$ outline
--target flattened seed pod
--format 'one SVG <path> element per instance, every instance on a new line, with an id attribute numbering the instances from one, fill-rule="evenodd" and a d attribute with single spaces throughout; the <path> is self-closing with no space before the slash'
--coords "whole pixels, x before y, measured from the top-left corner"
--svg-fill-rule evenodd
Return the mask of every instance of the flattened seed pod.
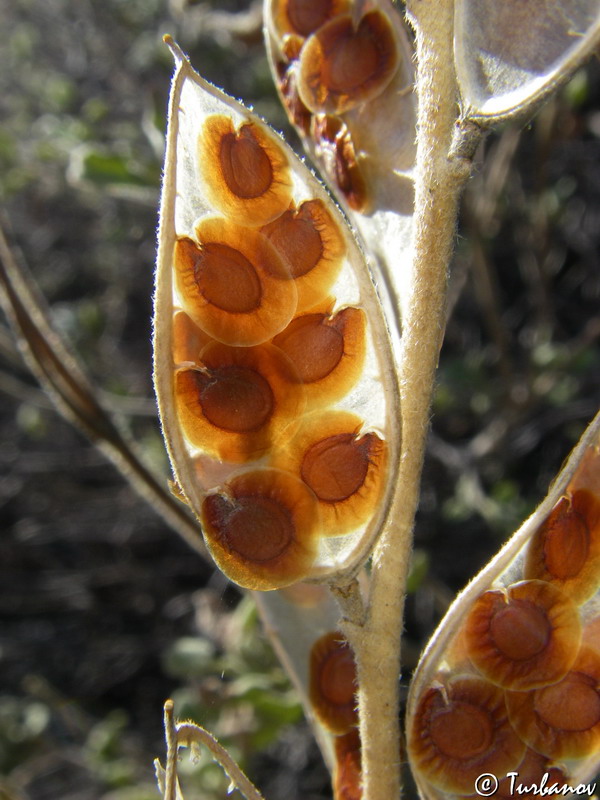
<path id="1" fill-rule="evenodd" d="M 356 689 L 356 669 L 352 652 L 343 635 L 338 630 L 321 636 L 312 647 L 310 658 L 309 675 L 309 695 L 313 709 L 320 720 L 330 731 L 338 735 L 345 734 L 357 725 L 358 720 L 355 697 Z"/>
<path id="2" fill-rule="evenodd" d="M 450 794 L 475 796 L 475 780 L 485 771 L 501 778 L 508 769 L 519 773 L 519 784 L 539 783 L 545 773 L 547 783 L 576 786 L 590 780 L 600 766 L 600 600 L 597 558 L 600 493 L 600 419 L 598 415 L 569 459 L 544 502 L 485 569 L 454 602 L 426 650 L 411 685 L 407 710 L 408 754 L 422 798 L 440 800 Z M 502 729 L 527 749 L 520 767 L 516 751 L 507 765 L 494 762 L 490 719 L 502 719 Z M 508 797 L 508 783 L 501 782 L 497 796 Z M 497 699 L 484 702 L 470 700 L 473 696 Z M 481 717 L 480 708 L 486 708 L 487 722 Z"/>
<path id="3" fill-rule="evenodd" d="M 246 109 L 203 81 L 172 42 L 177 66 L 172 88 L 164 187 L 162 199 L 155 311 L 155 383 L 163 427 L 179 491 L 201 522 L 205 541 L 222 570 L 233 580 L 252 589 L 276 589 L 304 579 L 347 580 L 363 563 L 381 526 L 388 519 L 396 488 L 392 479 L 400 448 L 394 349 L 369 269 L 344 219 L 323 188 L 278 136 Z M 283 451 L 315 408 L 322 414 L 350 414 L 353 422 L 343 430 L 325 431 L 304 456 L 304 465 L 278 463 L 275 454 Z M 305 28 L 321 13 L 319 6 L 285 5 L 289 25 Z M 323 512 L 355 503 L 356 516 L 352 524 L 338 524 L 343 514 Z"/>

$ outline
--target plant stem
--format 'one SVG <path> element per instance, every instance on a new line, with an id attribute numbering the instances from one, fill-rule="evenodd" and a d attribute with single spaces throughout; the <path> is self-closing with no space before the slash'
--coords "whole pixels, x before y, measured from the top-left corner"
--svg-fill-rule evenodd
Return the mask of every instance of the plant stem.
<path id="1" fill-rule="evenodd" d="M 403 449 L 398 478 L 401 488 L 392 513 L 392 524 L 383 532 L 373 556 L 371 589 L 365 626 L 345 626 L 355 650 L 359 684 L 359 705 L 364 800 L 391 800 L 401 795 L 398 695 L 400 664 L 400 639 L 406 582 L 435 375 L 445 324 L 445 307 L 448 265 L 452 254 L 460 189 L 470 172 L 470 162 L 457 158 L 450 160 L 448 156 L 458 112 L 453 60 L 453 0 L 414 0 L 409 5 L 410 19 L 416 30 L 418 111 L 415 217 L 412 271 L 408 312 L 404 317 L 400 373 Z"/>

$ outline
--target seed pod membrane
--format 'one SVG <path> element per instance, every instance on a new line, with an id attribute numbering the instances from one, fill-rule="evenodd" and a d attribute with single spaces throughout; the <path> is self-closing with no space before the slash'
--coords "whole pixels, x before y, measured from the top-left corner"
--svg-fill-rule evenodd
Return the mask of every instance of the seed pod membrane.
<path id="1" fill-rule="evenodd" d="M 600 597 L 597 558 L 600 493 L 600 414 L 592 423 L 553 485 L 545 501 L 474 581 L 458 596 L 439 626 L 418 667 L 410 689 L 407 713 L 408 755 L 422 798 L 442 798 L 450 794 L 473 797 L 476 778 L 485 771 L 501 778 L 508 769 L 518 771 L 520 783 L 527 783 L 518 767 L 520 756 L 514 751 L 508 767 L 493 761 L 507 751 L 507 744 L 493 745 L 492 726 L 481 720 L 491 712 L 487 698 L 495 697 L 494 708 L 502 708 L 502 728 L 525 749 L 523 772 L 534 777 L 547 772 L 559 785 L 585 783 L 599 770 L 600 757 Z M 506 797 L 507 786 L 502 784 L 498 796 Z M 462 687 L 474 687 L 467 700 Z"/>
<path id="2" fill-rule="evenodd" d="M 355 573 L 368 554 L 379 529 L 388 516 L 395 488 L 392 477 L 400 452 L 393 346 L 368 267 L 344 219 L 321 185 L 279 137 L 249 111 L 200 79 L 175 45 L 170 42 L 177 64 L 172 90 L 161 216 L 155 307 L 155 383 L 164 433 L 178 486 L 202 524 L 205 540 L 220 567 L 232 580 L 252 589 L 276 589 L 304 579 L 335 580 Z M 316 409 L 323 415 L 350 414 L 354 422 L 348 429 L 322 432 L 325 444 L 315 442 L 303 468 L 276 461 Z M 289 23 L 304 29 L 321 16 L 321 6 L 286 5 Z M 331 515 L 329 506 L 357 505 L 353 524 L 340 524 L 342 513 Z M 338 480 L 338 497 L 331 489 Z"/>

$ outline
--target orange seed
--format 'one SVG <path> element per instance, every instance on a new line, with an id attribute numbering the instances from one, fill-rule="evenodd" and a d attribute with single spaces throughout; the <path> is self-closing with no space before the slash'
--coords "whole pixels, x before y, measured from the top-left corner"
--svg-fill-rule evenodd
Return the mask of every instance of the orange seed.
<path id="1" fill-rule="evenodd" d="M 576 608 L 569 598 L 551 584 L 536 580 L 515 583 L 504 590 L 488 590 L 475 601 L 465 623 L 465 640 L 470 658 L 479 671 L 492 682 L 502 687 L 521 691 L 539 687 L 561 679 L 573 663 L 581 637 L 581 625 Z"/>
<path id="2" fill-rule="evenodd" d="M 578 489 L 561 498 L 535 534 L 529 546 L 524 571 L 525 577 L 546 580 L 559 587 L 577 603 L 588 600 L 600 584 L 600 502 L 593 493 L 585 489 Z"/>
<path id="3" fill-rule="evenodd" d="M 305 314 L 297 317 L 279 334 L 273 340 L 273 344 L 282 350 L 294 365 L 297 373 L 297 380 L 305 386 L 309 405 L 320 406 L 326 405 L 345 395 L 360 377 L 365 355 L 365 335 L 366 317 L 360 309 L 348 307 L 341 310 L 332 316 L 328 311 Z"/>
<path id="4" fill-rule="evenodd" d="M 450 679 L 443 685 L 436 683 L 422 694 L 409 735 L 409 748 L 414 763 L 430 783 L 448 793 L 473 794 L 476 778 L 483 773 L 504 774 L 522 759 L 525 747 L 512 728 L 509 722 L 502 690 L 481 679 L 467 676 L 460 676 Z"/>
<path id="5" fill-rule="evenodd" d="M 311 111 L 341 114 L 381 93 L 391 80 L 398 66 L 398 57 L 395 37 L 390 23 L 381 11 L 373 10 L 364 15 L 356 26 L 351 15 L 339 15 L 321 27 L 307 40 L 300 57 L 299 90 L 302 100 Z"/>
<path id="6" fill-rule="evenodd" d="M 297 307 L 297 292 L 288 270 L 271 244 L 258 232 L 218 218 L 204 219 L 196 228 L 197 241 L 184 236 L 177 240 L 174 253 L 175 281 L 182 307 L 203 332 L 212 338 L 230 345 L 250 346 L 264 342 L 280 331 L 288 324 Z"/>
<path id="7" fill-rule="evenodd" d="M 311 649 L 310 659 L 309 696 L 315 712 L 322 723 L 332 732 L 338 734 L 346 733 L 357 724 L 357 717 L 355 703 L 356 681 L 356 670 L 352 651 L 342 634 L 336 631 L 328 633 L 320 637 Z"/>
<path id="8" fill-rule="evenodd" d="M 231 479 L 221 491 L 207 495 L 202 506 L 202 519 L 206 541 L 217 564 L 229 578 L 244 587 L 256 590 L 268 590 L 281 588 L 304 578 L 309 572 L 316 554 L 318 513 L 314 499 L 308 490 L 292 476 L 276 470 L 261 469 L 251 472 L 244 472 Z"/>
<path id="9" fill-rule="evenodd" d="M 337 224 L 321 200 L 313 200 L 302 203 L 298 209 L 290 209 L 260 230 L 274 246 L 295 281 L 298 292 L 298 310 L 301 310 L 321 300 L 337 277 L 345 249 L 343 237 Z"/>
<path id="10" fill-rule="evenodd" d="M 289 206 L 292 185 L 287 157 L 275 136 L 256 122 L 245 122 L 236 130 L 231 119 L 223 115 L 214 115 L 206 118 L 198 144 L 198 164 L 212 204 L 229 218 L 242 224 L 257 225 L 266 223 L 284 211 Z"/>
<path id="11" fill-rule="evenodd" d="M 581 758 L 597 751 L 600 746 L 600 654 L 590 647 L 582 646 L 569 672 L 558 682 L 531 692 L 507 692 L 507 704 L 512 723 L 523 740 L 532 748 L 552 759 Z"/>

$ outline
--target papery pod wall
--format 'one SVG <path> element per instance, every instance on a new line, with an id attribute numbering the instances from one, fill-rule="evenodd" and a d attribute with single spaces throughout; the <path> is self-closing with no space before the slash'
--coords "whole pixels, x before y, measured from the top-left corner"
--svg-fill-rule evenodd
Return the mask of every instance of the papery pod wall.
<path id="1" fill-rule="evenodd" d="M 600 39 L 600 4 L 595 0 L 579 0 L 572 2 L 561 0 L 530 0 L 526 3 L 516 0 L 505 0 L 501 3 L 490 0 L 458 0 L 455 5 L 455 56 L 457 77 L 462 99 L 464 116 L 485 126 L 507 117 L 528 111 L 565 81 L 597 47 Z"/>
<path id="2" fill-rule="evenodd" d="M 501 781 L 496 796 L 510 797 L 511 785 L 507 772 L 518 772 L 517 783 L 539 785 L 546 772 L 548 785 L 579 785 L 591 779 L 600 767 L 600 415 L 590 427 L 552 487 L 545 501 L 492 561 L 455 600 L 424 653 L 411 685 L 407 715 L 408 757 L 422 797 L 472 796 L 490 786 L 476 783 L 480 775 Z"/>
<path id="3" fill-rule="evenodd" d="M 155 382 L 164 431 L 179 489 L 200 520 L 207 545 L 220 568 L 236 583 L 252 589 L 276 589 L 307 578 L 332 579 L 355 572 L 368 554 L 373 538 L 389 513 L 400 440 L 393 346 L 380 306 L 381 285 L 375 287 L 360 250 L 327 193 L 281 139 L 248 110 L 202 80 L 172 43 L 177 66 L 172 88 L 165 177 L 162 200 L 155 312 Z"/>
<path id="4" fill-rule="evenodd" d="M 382 266 L 395 297 L 395 303 L 386 309 L 390 319 L 395 318 L 407 297 L 406 291 L 414 201 L 413 173 L 415 150 L 416 102 L 413 86 L 414 77 L 412 48 L 399 10 L 386 0 L 334 0 L 328 2 L 297 0 L 264 0 L 265 36 L 275 82 L 284 106 L 307 151 L 365 241 L 369 252 Z"/>

